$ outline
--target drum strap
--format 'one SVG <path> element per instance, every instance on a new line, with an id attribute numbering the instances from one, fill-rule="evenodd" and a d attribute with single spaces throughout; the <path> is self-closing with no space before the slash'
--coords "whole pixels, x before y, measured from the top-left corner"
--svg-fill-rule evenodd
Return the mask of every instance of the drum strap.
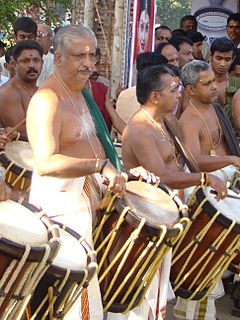
<path id="1" fill-rule="evenodd" d="M 168 131 L 168 132 L 173 140 L 176 147 L 178 151 L 182 156 L 188 167 L 191 172 L 199 172 L 201 171 L 193 155 L 187 146 L 177 134 L 176 131 L 167 119 L 165 117 L 164 121 L 166 128 Z"/>
<path id="2" fill-rule="evenodd" d="M 229 119 L 225 113 L 223 109 L 220 105 L 216 104 L 213 105 L 219 120 L 225 139 L 230 151 L 231 155 L 240 156 L 240 149 L 238 144 L 237 139 L 234 133 L 234 130 Z"/>

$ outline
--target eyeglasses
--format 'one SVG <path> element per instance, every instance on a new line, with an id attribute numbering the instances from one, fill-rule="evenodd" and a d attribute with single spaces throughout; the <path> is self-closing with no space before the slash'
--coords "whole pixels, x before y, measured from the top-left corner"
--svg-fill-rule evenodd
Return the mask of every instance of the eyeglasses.
<path id="1" fill-rule="evenodd" d="M 37 33 L 37 37 L 47 37 L 49 33 L 50 32 L 44 31 L 38 31 Z"/>

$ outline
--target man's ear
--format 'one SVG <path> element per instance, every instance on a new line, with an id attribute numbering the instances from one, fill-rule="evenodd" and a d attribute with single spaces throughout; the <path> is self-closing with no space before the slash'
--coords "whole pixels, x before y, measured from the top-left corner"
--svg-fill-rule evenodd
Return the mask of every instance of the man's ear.
<path id="1" fill-rule="evenodd" d="M 149 96 L 149 99 L 152 104 L 158 104 L 159 102 L 159 97 L 158 92 L 154 91 L 152 91 Z"/>
<path id="2" fill-rule="evenodd" d="M 61 64 L 61 56 L 59 52 L 57 51 L 55 52 L 54 53 L 54 63 L 57 65 Z"/>
<path id="3" fill-rule="evenodd" d="M 187 85 L 185 88 L 185 89 L 188 93 L 190 96 L 194 96 L 195 94 L 195 90 L 194 86 L 190 85 Z"/>

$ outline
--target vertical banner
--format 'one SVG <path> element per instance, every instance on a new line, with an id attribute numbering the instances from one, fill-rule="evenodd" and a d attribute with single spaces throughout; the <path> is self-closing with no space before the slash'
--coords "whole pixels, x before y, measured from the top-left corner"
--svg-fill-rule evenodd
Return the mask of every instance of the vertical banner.
<path id="1" fill-rule="evenodd" d="M 230 14 L 238 12 L 239 6 L 239 0 L 192 0 L 192 14 L 196 17 L 198 24 L 198 31 L 202 33 L 205 37 L 207 42 L 210 44 L 214 41 L 214 39 L 218 37 L 227 36 L 226 29 L 227 19 Z"/>
<path id="2" fill-rule="evenodd" d="M 144 52 L 153 51 L 154 24 L 155 26 L 155 5 L 154 0 L 134 0 L 132 30 L 131 38 L 132 36 L 131 45 L 130 62 L 128 86 L 130 87 L 136 84 L 136 59 L 138 54 Z"/>

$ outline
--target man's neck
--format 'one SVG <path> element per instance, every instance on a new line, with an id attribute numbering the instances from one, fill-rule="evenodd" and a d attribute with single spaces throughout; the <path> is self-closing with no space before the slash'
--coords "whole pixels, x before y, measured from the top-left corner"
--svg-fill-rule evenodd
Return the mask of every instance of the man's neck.
<path id="1" fill-rule="evenodd" d="M 85 81 L 81 81 L 75 82 L 71 81 L 71 79 L 65 77 L 63 72 L 60 71 L 55 69 L 54 74 L 55 79 L 63 85 L 64 85 L 66 89 L 67 89 L 69 93 L 75 95 L 79 93 L 85 86 Z"/>
<path id="2" fill-rule="evenodd" d="M 222 74 L 220 74 L 216 72 L 214 72 L 215 77 L 215 81 L 220 83 L 222 82 L 226 82 L 228 79 L 228 73 Z"/>
<path id="3" fill-rule="evenodd" d="M 199 99 L 191 98 L 190 101 L 190 105 L 193 106 L 199 110 L 201 109 L 203 111 L 207 111 L 211 106 L 211 104 L 209 103 L 204 103 L 198 100 Z"/>
<path id="4" fill-rule="evenodd" d="M 144 104 L 146 105 L 141 105 L 141 109 L 142 108 L 147 111 L 154 120 L 159 123 L 163 123 L 165 116 L 169 113 L 165 113 L 160 110 L 159 106 L 155 107 L 155 105 L 148 105 Z"/>
<path id="5" fill-rule="evenodd" d="M 37 80 L 33 80 L 27 81 L 24 79 L 23 79 L 17 75 L 14 78 L 13 76 L 13 80 L 14 80 L 21 85 L 29 89 L 29 90 L 34 89 L 36 89 L 37 88 L 36 84 Z"/>

